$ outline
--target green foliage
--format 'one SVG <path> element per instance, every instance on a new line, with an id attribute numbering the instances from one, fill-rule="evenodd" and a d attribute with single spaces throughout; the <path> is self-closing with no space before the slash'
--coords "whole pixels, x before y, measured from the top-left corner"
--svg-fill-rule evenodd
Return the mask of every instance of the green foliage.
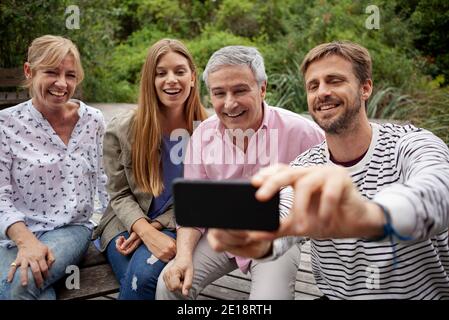
<path id="1" fill-rule="evenodd" d="M 221 5 L 218 11 L 216 20 L 217 28 L 228 30 L 237 35 L 250 38 L 256 36 L 259 28 L 256 9 L 256 3 L 245 0 L 224 0 Z"/>
<path id="2" fill-rule="evenodd" d="M 141 26 L 154 25 L 161 30 L 165 29 L 169 33 L 181 33 L 185 32 L 184 28 L 186 27 L 185 21 L 187 20 L 186 12 L 184 10 L 180 10 L 180 3 L 176 0 L 142 0 L 138 6 L 136 14 L 137 18 L 141 24 Z"/>
<path id="3" fill-rule="evenodd" d="M 405 107 L 413 103 L 413 102 L 410 96 L 401 94 L 401 91 L 396 88 L 392 87 L 378 88 L 372 95 L 367 104 L 367 114 L 369 118 L 384 119 L 402 119 L 406 116 L 405 112 L 406 108 Z"/>
<path id="4" fill-rule="evenodd" d="M 200 81 L 200 93 L 205 106 L 210 107 L 209 96 L 206 87 L 201 79 L 202 73 L 212 53 L 224 46 L 235 45 L 243 45 L 254 46 L 254 44 L 249 40 L 224 31 L 217 31 L 206 25 L 204 32 L 198 37 L 192 40 L 186 42 L 186 44 L 194 58 L 198 71 L 198 77 Z"/>
<path id="5" fill-rule="evenodd" d="M 421 53 L 425 57 L 426 63 L 423 70 L 434 77 L 441 75 L 446 79 L 449 79 L 449 50 L 447 45 L 449 42 L 449 33 L 446 31 L 449 30 L 449 2 L 444 0 L 429 0 L 411 1 L 401 0 L 396 2 L 396 10 L 409 25 L 414 34 L 413 44 Z M 447 81 L 438 84 L 442 85 L 448 85 Z"/>
<path id="6" fill-rule="evenodd" d="M 285 73 L 273 73 L 269 79 L 269 86 L 266 99 L 270 104 L 285 108 L 298 113 L 302 113 L 307 112 L 307 105 L 306 94 L 304 88 L 304 83 L 303 78 L 299 71 L 299 64 L 294 60 L 291 65 L 287 66 Z"/>
<path id="7" fill-rule="evenodd" d="M 21 66 L 26 60 L 27 50 L 33 39 L 46 34 L 60 35 L 70 38 L 79 48 L 86 76 L 83 84 L 83 96 L 92 101 L 98 101 L 107 94 L 108 86 L 103 86 L 105 80 L 103 80 L 105 63 L 110 51 L 114 46 L 114 34 L 117 23 L 115 12 L 109 10 L 108 5 L 113 1 L 85 0 L 78 0 L 77 4 L 80 10 L 80 29 L 66 29 L 66 8 L 73 3 L 68 0 L 30 1 L 23 1 L 5 0 L 0 3 L 0 38 L 0 67 L 14 67 Z"/>
<path id="8" fill-rule="evenodd" d="M 0 67 L 16 67 L 24 62 L 27 48 L 33 38 L 45 34 L 59 34 L 71 38 L 79 47 L 86 72 L 83 91 L 85 101 L 136 102 L 140 71 L 150 45 L 161 38 L 170 37 L 179 39 L 185 42 L 196 60 L 199 77 L 211 54 L 221 47 L 234 44 L 255 46 L 263 53 L 268 77 L 267 102 L 299 112 L 307 110 L 303 79 L 298 69 L 305 54 L 317 44 L 337 40 L 352 40 L 365 46 L 372 54 L 374 93 L 367 106 L 370 117 L 385 117 L 399 119 L 411 119 L 417 124 L 433 129 L 448 142 L 448 123 L 446 114 L 448 98 L 447 87 L 449 76 L 449 52 L 448 48 L 449 2 L 442 0 L 379 0 L 374 3 L 370 0 L 321 0 L 312 2 L 303 0 L 80 0 L 74 3 L 68 0 L 3 0 L 0 5 Z M 80 30 L 65 29 L 65 8 L 72 4 L 78 5 L 81 12 Z M 380 14 L 380 29 L 366 29 L 365 22 L 371 15 L 364 10 L 371 4 L 378 6 Z M 201 93 L 205 105 L 209 105 L 207 90 L 202 84 Z"/>
<path id="9" fill-rule="evenodd" d="M 132 34 L 127 41 L 116 46 L 112 50 L 104 61 L 104 67 L 100 70 L 101 74 L 98 78 L 99 85 L 102 89 L 99 93 L 99 97 L 96 97 L 96 101 L 112 102 L 137 102 L 138 87 L 141 69 L 146 57 L 148 49 L 153 43 L 164 37 L 170 37 L 170 35 L 162 32 L 154 28 L 147 27 Z"/>
<path id="10" fill-rule="evenodd" d="M 116 44 L 114 36 L 117 29 L 117 12 L 110 10 L 108 4 L 112 4 L 112 1 L 86 0 L 79 0 L 77 4 L 80 10 L 80 29 L 75 29 L 71 30 L 64 28 L 60 31 L 60 35 L 70 38 L 79 48 L 86 76 L 82 84 L 83 90 L 83 99 L 90 101 L 100 101 L 107 96 L 111 86 L 104 84 L 104 78 L 108 60 L 111 52 Z M 67 1 L 70 5 L 72 2 Z"/>
<path id="11" fill-rule="evenodd" d="M 219 30 L 226 30 L 236 35 L 249 38 L 262 37 L 271 41 L 285 33 L 283 5 L 284 1 L 270 0 L 266 1 L 234 0 L 223 0 L 216 14 L 215 26 Z"/>
<path id="12" fill-rule="evenodd" d="M 14 67 L 22 65 L 26 60 L 26 55 L 27 49 L 32 40 L 37 37 L 46 34 L 59 34 L 58 30 L 65 28 L 64 14 L 66 6 L 63 1 L 54 0 L 46 1 L 42 0 L 29 2 L 30 1 L 1 0 L 0 5 L 0 67 Z M 48 12 L 54 13 L 50 16 Z"/>
<path id="13" fill-rule="evenodd" d="M 407 105 L 403 106 L 403 112 L 406 116 L 402 118 L 410 121 L 417 126 L 425 128 L 431 131 L 445 141 L 449 146 L 449 115 L 448 111 L 449 99 L 449 90 L 447 87 L 442 89 L 426 89 L 416 93 L 412 103 Z"/>

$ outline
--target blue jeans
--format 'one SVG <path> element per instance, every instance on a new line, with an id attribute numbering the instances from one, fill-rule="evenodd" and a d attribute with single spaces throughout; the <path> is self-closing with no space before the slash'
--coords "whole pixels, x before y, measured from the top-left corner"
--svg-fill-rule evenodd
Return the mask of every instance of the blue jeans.
<path id="1" fill-rule="evenodd" d="M 119 299 L 124 300 L 154 300 L 157 284 L 157 280 L 166 263 L 158 259 L 152 258 L 152 254 L 143 243 L 131 254 L 127 256 L 122 255 L 116 250 L 115 241 L 120 236 L 129 237 L 129 233 L 125 231 L 114 238 L 108 245 L 106 251 L 107 257 L 116 277 L 120 284 L 120 288 Z M 164 228 L 163 233 L 175 239 L 177 233 Z"/>
<path id="2" fill-rule="evenodd" d="M 30 268 L 28 268 L 28 285 L 23 287 L 20 282 L 20 268 L 17 268 L 12 283 L 7 283 L 7 276 L 10 269 L 10 264 L 16 259 L 18 251 L 17 246 L 10 249 L 4 247 L 0 247 L 0 300 L 56 300 L 56 294 L 52 286 L 57 281 L 67 275 L 66 270 L 67 266 L 72 265 L 77 265 L 83 257 L 89 245 L 91 234 L 91 230 L 84 226 L 76 225 L 70 225 L 46 232 L 38 239 L 52 250 L 55 257 L 55 262 L 49 270 L 49 275 L 45 280 L 42 288 L 37 288 L 32 274 Z"/>

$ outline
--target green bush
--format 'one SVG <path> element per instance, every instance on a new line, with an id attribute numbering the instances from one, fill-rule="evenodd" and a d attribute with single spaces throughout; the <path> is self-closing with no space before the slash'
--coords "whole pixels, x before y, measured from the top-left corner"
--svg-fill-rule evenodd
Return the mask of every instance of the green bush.
<path id="1" fill-rule="evenodd" d="M 105 60 L 102 68 L 97 68 L 96 78 L 91 81 L 87 81 L 84 87 L 89 89 L 92 85 L 100 90 L 92 97 L 91 101 L 112 102 L 130 102 L 135 103 L 137 100 L 139 82 L 141 69 L 144 63 L 149 47 L 158 40 L 165 37 L 169 37 L 169 35 L 153 28 L 148 27 L 132 34 L 127 41 L 116 46 Z"/>
<path id="2" fill-rule="evenodd" d="M 267 40 L 272 41 L 287 31 L 284 23 L 285 15 L 286 1 L 268 0 L 258 0 L 254 1 L 246 0 L 223 0 L 217 10 L 216 17 L 214 24 L 218 30 L 226 30 L 236 35 L 252 39 L 262 37 Z"/>
<path id="3" fill-rule="evenodd" d="M 198 71 L 198 78 L 200 81 L 200 92 L 204 106 L 210 107 L 209 96 L 207 89 L 202 80 L 202 73 L 211 55 L 217 50 L 225 46 L 234 45 L 246 45 L 253 46 L 254 44 L 248 39 L 234 35 L 231 33 L 224 31 L 219 31 L 207 26 L 202 34 L 198 37 L 192 40 L 185 42 L 195 60 Z"/>
<path id="4" fill-rule="evenodd" d="M 294 61 L 286 67 L 286 73 L 275 73 L 270 75 L 268 83 L 269 83 L 266 100 L 272 105 L 278 106 L 299 113 L 307 112 L 307 102 L 303 78 L 299 71 L 299 65 L 297 61 Z"/>
<path id="5" fill-rule="evenodd" d="M 449 90 L 447 87 L 439 89 L 437 88 L 423 90 L 419 93 L 416 93 L 414 99 L 414 103 L 403 107 L 406 115 L 405 119 L 409 120 L 414 124 L 420 127 L 428 129 L 445 141 L 449 146 L 449 115 L 448 111 L 449 99 Z"/>
<path id="6" fill-rule="evenodd" d="M 4 0 L 0 4 L 0 67 L 15 67 L 23 64 L 27 47 L 32 39 L 43 34 L 59 34 L 71 38 L 80 48 L 83 64 L 86 70 L 83 92 L 85 101 L 136 102 L 140 71 L 150 45 L 161 38 L 170 37 L 183 40 L 192 52 L 199 70 L 199 78 L 211 54 L 221 47 L 234 44 L 255 46 L 263 53 L 268 77 L 267 102 L 299 112 L 307 110 L 303 80 L 298 69 L 305 54 L 317 44 L 337 40 L 352 40 L 368 48 L 373 58 L 374 93 L 367 106 L 370 117 L 382 117 L 409 120 L 435 131 L 448 142 L 448 125 L 446 113 L 448 98 L 447 90 L 439 87 L 447 86 L 449 75 L 448 25 L 449 3 L 443 0 L 379 0 L 374 3 L 370 0 L 352 1 L 321 0 L 314 2 L 303 0 L 205 0 L 199 1 L 177 0 L 80 0 L 76 3 L 81 9 L 81 28 L 77 30 L 65 30 L 65 7 L 71 4 L 69 0 L 31 1 Z M 380 29 L 367 30 L 365 23 L 370 13 L 365 12 L 367 5 L 377 5 L 380 11 Z M 209 106 L 208 94 L 203 84 L 200 91 L 205 105 Z"/>

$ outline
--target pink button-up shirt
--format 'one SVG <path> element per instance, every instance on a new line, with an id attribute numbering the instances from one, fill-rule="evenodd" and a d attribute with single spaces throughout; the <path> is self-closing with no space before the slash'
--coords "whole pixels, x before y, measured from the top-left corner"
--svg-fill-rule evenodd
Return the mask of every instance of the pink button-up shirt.
<path id="1" fill-rule="evenodd" d="M 322 142 L 324 138 L 322 131 L 315 123 L 293 112 L 280 108 L 268 106 L 264 103 L 264 116 L 260 128 L 254 133 L 248 135 L 245 139 L 249 138 L 247 150 L 243 152 L 243 147 L 236 146 L 233 141 L 238 145 L 242 143 L 243 139 L 233 139 L 232 134 L 237 135 L 237 131 L 230 131 L 223 126 L 218 117 L 214 115 L 201 123 L 194 132 L 189 142 L 184 163 L 184 177 L 190 179 L 205 179 L 216 180 L 239 179 L 248 179 L 264 167 L 277 163 L 289 163 L 309 148 Z M 240 269 L 246 273 L 251 259 L 235 256 L 236 261 Z M 231 254 L 226 253 L 231 258 L 235 257 Z"/>

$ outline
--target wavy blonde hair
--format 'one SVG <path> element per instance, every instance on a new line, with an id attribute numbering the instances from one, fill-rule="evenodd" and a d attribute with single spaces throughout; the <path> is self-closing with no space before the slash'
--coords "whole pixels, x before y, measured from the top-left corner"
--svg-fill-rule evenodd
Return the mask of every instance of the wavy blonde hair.
<path id="1" fill-rule="evenodd" d="M 24 81 L 23 87 L 28 88 L 31 97 L 34 96 L 36 88 L 34 88 L 34 76 L 38 70 L 57 67 L 67 55 L 71 55 L 74 60 L 74 64 L 76 75 L 77 86 L 84 78 L 84 72 L 82 66 L 79 52 L 75 44 L 70 40 L 61 36 L 45 35 L 33 40 L 28 50 L 27 62 L 29 63 L 32 76 Z"/>
<path id="2" fill-rule="evenodd" d="M 141 71 L 141 76 L 138 103 L 138 107 L 134 116 L 132 130 L 133 141 L 132 144 L 132 161 L 133 173 L 137 184 L 140 189 L 145 192 L 150 193 L 156 196 L 160 195 L 163 189 L 163 178 L 160 147 L 161 147 L 162 136 L 161 117 L 160 105 L 155 87 L 156 67 L 161 57 L 170 52 L 174 52 L 183 56 L 188 60 L 189 66 L 193 74 L 197 77 L 197 70 L 192 57 L 185 45 L 178 40 L 170 39 L 161 39 L 150 47 L 144 64 Z M 207 118 L 207 114 L 200 100 L 198 86 L 199 81 L 194 81 L 194 85 L 191 89 L 189 96 L 185 104 L 184 113 L 187 124 L 187 131 L 192 134 L 194 121 L 201 121 Z"/>

